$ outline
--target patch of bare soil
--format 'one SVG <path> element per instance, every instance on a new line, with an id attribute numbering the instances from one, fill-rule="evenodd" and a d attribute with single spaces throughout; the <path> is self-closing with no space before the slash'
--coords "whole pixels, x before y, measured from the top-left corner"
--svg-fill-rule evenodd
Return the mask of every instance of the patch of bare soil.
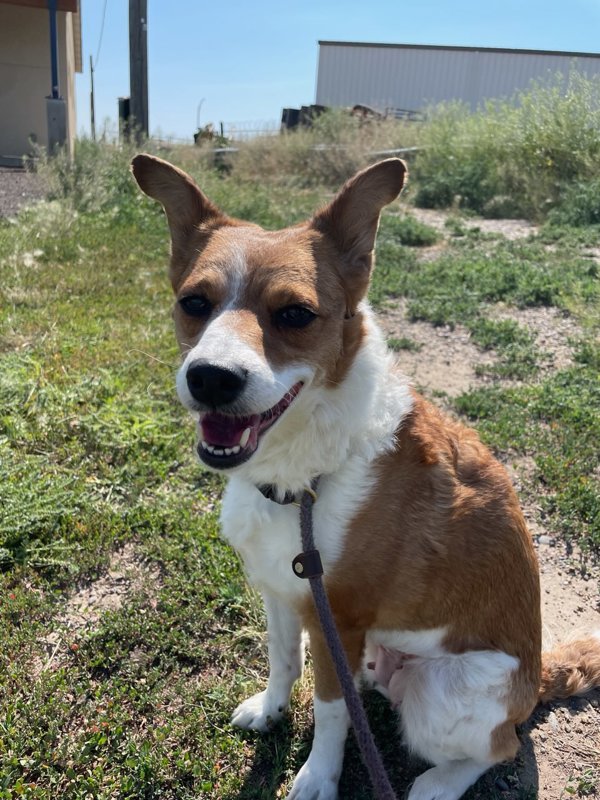
<path id="1" fill-rule="evenodd" d="M 505 796 L 515 800 L 523 796 L 516 791 L 518 787 L 537 787 L 538 797 L 543 800 L 573 796 L 597 796 L 600 791 L 600 690 L 596 690 L 583 697 L 576 697 L 539 706 L 521 731 L 522 749 L 516 761 L 515 785 Z M 598 601 L 598 570 L 581 569 L 578 553 L 567 554 L 563 546 L 543 533 L 538 536 L 537 548 L 540 567 L 544 650 L 568 639 L 600 630 L 600 617 Z"/>
<path id="2" fill-rule="evenodd" d="M 126 603 L 128 596 L 141 592 L 151 595 L 155 595 L 160 585 L 160 574 L 157 568 L 149 568 L 137 552 L 133 544 L 128 543 L 121 549 L 113 553 L 106 574 L 84 586 L 68 598 L 63 608 L 54 621 L 54 628 L 41 642 L 46 653 L 46 657 L 40 657 L 34 665 L 34 671 L 38 673 L 58 665 L 68 654 L 69 649 L 77 646 L 77 640 L 86 632 L 94 628 L 105 613 L 117 611 Z"/>
<path id="3" fill-rule="evenodd" d="M 406 300 L 400 299 L 394 307 L 383 310 L 378 314 L 378 320 L 388 337 L 406 337 L 412 339 L 419 347 L 418 351 L 403 350 L 396 354 L 400 368 L 411 380 L 417 388 L 428 394 L 443 392 L 450 397 L 455 397 L 472 387 L 484 383 L 485 379 L 477 375 L 475 370 L 478 365 L 488 365 L 494 362 L 493 356 L 483 352 L 471 342 L 469 331 L 459 324 L 453 329 L 448 326 L 440 326 L 436 327 L 424 322 L 409 322 L 406 316 Z"/>
<path id="4" fill-rule="evenodd" d="M 482 781 L 475 795 L 482 800 L 488 800 L 492 785 L 494 795 L 511 800 L 559 800 L 564 797 L 600 796 L 600 692 L 599 688 L 586 696 L 539 706 L 521 731 L 522 747 L 513 765 Z M 574 635 L 600 631 L 600 569 L 583 565 L 577 552 L 567 553 L 564 543 L 555 541 L 540 524 L 539 509 L 533 501 L 522 505 L 538 554 L 540 566 L 544 644 L 546 649 Z M 451 397 L 487 382 L 475 372 L 476 365 L 494 363 L 493 351 L 484 353 L 472 343 L 467 330 L 458 325 L 454 330 L 434 327 L 426 323 L 408 321 L 405 314 L 406 304 L 402 301 L 394 308 L 383 310 L 378 316 L 387 337 L 408 337 L 422 346 L 418 352 L 402 351 L 397 354 L 400 368 L 424 394 L 431 396 L 441 391 Z M 535 333 L 537 345 L 549 356 L 545 368 L 561 368 L 572 363 L 572 351 L 568 340 L 581 334 L 576 322 L 555 309 L 541 308 L 520 310 L 498 305 L 491 314 L 499 319 L 514 319 Z M 531 458 L 514 459 L 506 466 L 517 489 L 536 485 L 536 466 Z M 512 238 L 529 235 L 534 228 L 528 223 L 507 220 L 505 231 L 498 221 L 478 220 L 472 225 L 494 230 Z M 440 230 L 444 229 L 445 214 L 416 209 L 415 216 Z M 434 398 L 434 402 L 443 405 L 443 400 Z"/>
<path id="5" fill-rule="evenodd" d="M 462 227 L 469 229 L 477 228 L 486 233 L 500 234 L 510 240 L 526 238 L 537 231 L 536 225 L 526 220 L 512 219 L 499 219 L 467 218 L 460 216 L 459 220 Z M 449 218 L 448 212 L 432 209 L 424 209 L 409 207 L 406 211 L 422 222 L 441 232 L 447 232 L 446 222 Z"/>

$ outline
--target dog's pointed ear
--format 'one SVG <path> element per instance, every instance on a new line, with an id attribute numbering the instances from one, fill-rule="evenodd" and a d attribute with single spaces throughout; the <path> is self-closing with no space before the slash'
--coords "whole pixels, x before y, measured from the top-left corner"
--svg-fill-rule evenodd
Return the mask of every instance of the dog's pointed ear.
<path id="1" fill-rule="evenodd" d="M 182 252 L 191 233 L 200 228 L 224 222 L 227 218 L 202 192 L 190 176 L 165 160 L 146 154 L 139 154 L 132 161 L 131 168 L 135 179 L 144 193 L 161 203 L 165 210 L 170 230 L 174 256 Z"/>
<path id="2" fill-rule="evenodd" d="M 373 253 L 381 210 L 398 196 L 404 184 L 408 172 L 405 163 L 396 157 L 375 164 L 359 172 L 346 183 L 329 205 L 317 212 L 311 222 L 312 227 L 330 237 L 342 255 L 345 273 L 343 278 L 347 288 L 352 314 L 357 303 L 366 293 L 373 263 Z"/>

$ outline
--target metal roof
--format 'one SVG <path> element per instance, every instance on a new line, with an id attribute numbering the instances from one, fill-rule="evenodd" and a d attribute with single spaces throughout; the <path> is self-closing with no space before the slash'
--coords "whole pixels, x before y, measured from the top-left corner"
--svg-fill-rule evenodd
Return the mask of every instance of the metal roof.
<path id="1" fill-rule="evenodd" d="M 595 53 L 585 52 L 530 49 L 469 46 L 424 44 L 359 42 L 324 40 L 319 40 L 317 44 L 321 45 L 347 47 L 392 48 L 427 50 L 440 50 L 472 52 L 542 55 L 546 55 L 577 58 L 600 58 L 600 52 Z"/>

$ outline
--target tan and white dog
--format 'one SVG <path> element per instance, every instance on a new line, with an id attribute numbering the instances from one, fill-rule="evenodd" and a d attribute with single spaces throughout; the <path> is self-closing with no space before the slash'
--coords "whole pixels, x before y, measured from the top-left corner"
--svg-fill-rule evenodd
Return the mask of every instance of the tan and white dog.
<path id="1" fill-rule="evenodd" d="M 133 174 L 144 192 L 164 205 L 172 239 L 170 277 L 176 297 L 175 328 L 184 357 L 176 382 L 180 399 L 198 421 L 198 455 L 206 466 L 230 475 L 221 513 L 224 535 L 242 556 L 250 581 L 264 596 L 268 623 L 270 674 L 266 690 L 242 703 L 233 714 L 234 725 L 264 731 L 286 712 L 293 684 L 303 671 L 303 630 L 308 631 L 315 670 L 314 741 L 310 756 L 296 777 L 289 798 L 296 800 L 329 800 L 336 797 L 349 721 L 347 710 L 317 621 L 308 583 L 293 576 L 291 562 L 301 549 L 297 507 L 265 497 L 264 486 L 280 501 L 320 478 L 314 517 L 315 540 L 324 564 L 325 583 L 352 671 L 372 676 L 398 707 L 406 745 L 434 765 L 415 780 L 409 800 L 455 800 L 494 763 L 513 758 L 519 745 L 514 726 L 527 719 L 538 700 L 580 693 L 600 683 L 600 638 L 596 635 L 542 655 L 538 569 L 530 537 L 508 476 L 472 431 L 444 417 L 411 389 L 395 366 L 366 301 L 380 211 L 400 193 L 405 177 L 405 165 L 396 158 L 372 165 L 348 181 L 331 203 L 307 222 L 275 233 L 225 215 L 208 200 L 188 175 L 163 160 L 141 154 L 133 160 Z"/>

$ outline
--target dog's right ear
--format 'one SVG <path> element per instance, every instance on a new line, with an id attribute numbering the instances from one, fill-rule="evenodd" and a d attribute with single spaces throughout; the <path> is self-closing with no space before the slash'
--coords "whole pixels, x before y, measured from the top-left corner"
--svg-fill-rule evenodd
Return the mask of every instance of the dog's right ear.
<path id="1" fill-rule="evenodd" d="M 190 236 L 194 231 L 213 226 L 228 219 L 204 194 L 190 176 L 165 160 L 146 154 L 139 154 L 132 161 L 131 168 L 136 181 L 144 193 L 161 203 L 165 210 L 170 230 L 173 256 L 176 258 L 183 255 Z"/>

